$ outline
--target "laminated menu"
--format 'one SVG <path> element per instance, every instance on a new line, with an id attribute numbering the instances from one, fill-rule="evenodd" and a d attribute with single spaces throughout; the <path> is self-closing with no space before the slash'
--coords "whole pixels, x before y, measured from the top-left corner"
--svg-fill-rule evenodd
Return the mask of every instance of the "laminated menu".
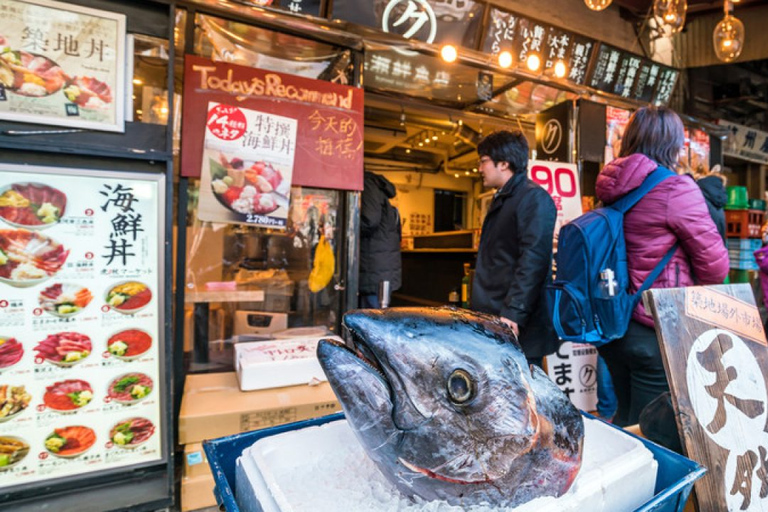
<path id="1" fill-rule="evenodd" d="M 40 481 L 149 464 L 164 459 L 161 383 L 163 379 L 162 297 L 163 211 L 164 184 L 162 175 L 5 165 L 0 168 L 0 490 Z"/>

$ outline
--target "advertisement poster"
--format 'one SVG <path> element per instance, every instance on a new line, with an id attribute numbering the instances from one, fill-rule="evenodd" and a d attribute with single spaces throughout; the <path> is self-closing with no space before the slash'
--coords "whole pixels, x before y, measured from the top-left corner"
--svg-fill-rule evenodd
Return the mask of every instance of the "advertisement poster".
<path id="1" fill-rule="evenodd" d="M 124 132 L 124 90 L 126 22 L 125 15 L 46 0 L 0 0 L 0 119 L 117 132 Z"/>
<path id="2" fill-rule="evenodd" d="M 604 158 L 604 162 L 607 163 L 618 157 L 619 152 L 623 135 L 630 118 L 631 112 L 623 109 L 607 106 L 606 109 L 606 144 Z"/>
<path id="3" fill-rule="evenodd" d="M 597 349 L 592 345 L 579 343 L 563 342 L 555 354 L 546 357 L 547 374 L 550 378 L 569 398 L 576 407 L 585 411 L 595 411 L 597 407 Z"/>
<path id="4" fill-rule="evenodd" d="M 186 54 L 184 79 L 181 170 L 183 176 L 200 177 L 204 165 L 209 165 L 203 155 L 209 129 L 209 111 L 201 106 L 215 103 L 238 108 L 243 112 L 251 111 L 265 119 L 291 118 L 296 121 L 293 170 L 290 181 L 293 185 L 342 190 L 363 190 L 363 89 L 271 71 L 210 60 Z"/>
<path id="5" fill-rule="evenodd" d="M 295 119 L 214 102 L 209 102 L 203 156 L 198 217 L 204 221 L 247 224 L 256 226 L 285 229 L 296 146 L 297 123 Z"/>
<path id="6" fill-rule="evenodd" d="M 556 240 L 561 227 L 582 214 L 582 205 L 578 169 L 575 164 L 564 163 L 553 161 L 529 161 L 529 178 L 543 187 L 551 195 L 557 210 L 557 218 L 554 233 Z"/>
<path id="7" fill-rule="evenodd" d="M 4 165 L 0 167 L 0 393 L 0 490 L 24 484 L 153 463 L 164 459 L 162 410 L 164 406 L 162 374 L 163 360 L 162 317 L 163 175 Z"/>

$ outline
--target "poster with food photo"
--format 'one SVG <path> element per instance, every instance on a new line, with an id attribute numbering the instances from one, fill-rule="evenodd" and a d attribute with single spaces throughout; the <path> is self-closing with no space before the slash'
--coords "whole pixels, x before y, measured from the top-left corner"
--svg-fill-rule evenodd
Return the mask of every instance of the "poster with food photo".
<path id="1" fill-rule="evenodd" d="M 296 147 L 297 120 L 281 116 L 213 102 L 209 102 L 208 108 L 201 177 L 198 217 L 205 221 L 246 224 L 281 229 L 285 229 L 288 215 L 290 191 Z"/>
<path id="2" fill-rule="evenodd" d="M 162 269 L 164 176 L 139 173 L 0 165 L 0 492 L 95 472 L 123 471 L 156 463 L 166 458 L 164 411 L 162 329 Z"/>
<path id="3" fill-rule="evenodd" d="M 124 131 L 124 90 L 126 21 L 125 15 L 46 0 L 0 0 L 0 119 L 118 132 Z"/>

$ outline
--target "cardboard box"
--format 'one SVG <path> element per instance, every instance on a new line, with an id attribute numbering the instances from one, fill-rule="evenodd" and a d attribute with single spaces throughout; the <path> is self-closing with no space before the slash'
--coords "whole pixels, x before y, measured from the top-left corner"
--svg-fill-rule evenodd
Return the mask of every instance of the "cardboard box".
<path id="1" fill-rule="evenodd" d="M 182 512 L 201 509 L 208 507 L 216 507 L 217 503 L 214 493 L 215 481 L 212 474 L 208 474 L 192 478 L 183 477 L 181 483 L 181 508 Z"/>
<path id="2" fill-rule="evenodd" d="M 209 464 L 201 443 L 193 443 L 185 446 L 184 452 L 183 469 L 182 476 L 186 478 L 195 478 L 203 476 L 210 476 L 212 473 Z"/>
<path id="3" fill-rule="evenodd" d="M 317 346 L 321 339 L 333 339 L 343 344 L 343 340 L 337 336 L 325 336 L 323 337 L 302 337 L 290 339 L 271 340 L 240 343 L 234 344 L 234 363 L 241 391 L 247 391 L 305 384 L 328 380 L 316 356 Z"/>
<path id="4" fill-rule="evenodd" d="M 179 443 L 185 445 L 211 439 L 326 415 L 341 411 L 340 406 L 329 384 L 325 382 L 315 386 L 302 385 L 280 388 L 244 392 L 240 391 L 237 378 L 235 372 L 200 374 L 187 375 L 179 418 Z"/>

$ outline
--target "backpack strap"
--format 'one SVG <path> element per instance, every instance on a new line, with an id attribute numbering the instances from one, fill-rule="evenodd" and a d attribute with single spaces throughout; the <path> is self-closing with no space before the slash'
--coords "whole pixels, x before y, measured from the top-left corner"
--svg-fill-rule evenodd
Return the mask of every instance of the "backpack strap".
<path id="1" fill-rule="evenodd" d="M 659 166 L 653 172 L 648 175 L 639 187 L 624 196 L 608 206 L 625 214 L 630 209 L 651 190 L 657 185 L 663 181 L 675 175 L 672 171 L 665 167 Z"/>
<path id="2" fill-rule="evenodd" d="M 635 295 L 635 302 L 639 301 L 643 292 L 650 288 L 670 261 L 673 255 L 679 246 L 679 242 L 675 242 L 662 259 L 645 279 Z"/>

